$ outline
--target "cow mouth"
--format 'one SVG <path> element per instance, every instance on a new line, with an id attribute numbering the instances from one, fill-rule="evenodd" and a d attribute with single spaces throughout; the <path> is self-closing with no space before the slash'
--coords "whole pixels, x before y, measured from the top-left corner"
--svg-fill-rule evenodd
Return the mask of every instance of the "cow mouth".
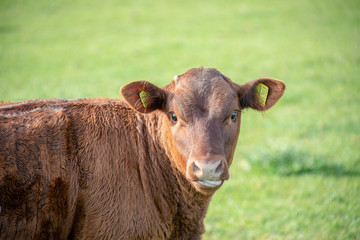
<path id="1" fill-rule="evenodd" d="M 219 180 L 199 180 L 196 182 L 203 186 L 211 188 L 215 188 L 220 186 L 221 185 L 223 181 Z"/>

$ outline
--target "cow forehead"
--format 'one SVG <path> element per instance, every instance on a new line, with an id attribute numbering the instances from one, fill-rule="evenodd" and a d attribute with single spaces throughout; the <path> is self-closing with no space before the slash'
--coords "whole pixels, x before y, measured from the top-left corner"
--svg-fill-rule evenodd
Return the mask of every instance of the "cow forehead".
<path id="1" fill-rule="evenodd" d="M 182 75 L 176 76 L 176 86 L 177 88 L 182 87 L 200 87 L 209 86 L 212 84 L 216 84 L 217 81 L 213 81 L 213 79 L 215 79 L 219 80 L 217 84 L 220 84 L 224 79 L 221 73 L 215 69 L 213 68 L 192 68 L 187 71 L 183 74 Z"/>
<path id="2" fill-rule="evenodd" d="M 197 114 L 198 111 L 209 112 L 216 112 L 223 113 L 229 106 L 234 104 L 235 100 L 237 100 L 235 91 L 229 82 L 215 69 L 205 69 L 201 68 L 199 69 L 190 69 L 178 78 L 176 84 L 173 94 L 174 94 L 174 103 L 183 111 L 187 111 L 187 115 L 192 113 Z"/>
<path id="3" fill-rule="evenodd" d="M 208 97 L 217 92 L 224 92 L 222 93 L 232 92 L 233 90 L 229 83 L 223 76 L 220 72 L 213 68 L 194 68 L 187 71 L 183 74 L 177 77 L 175 88 L 175 94 L 179 93 L 184 94 L 189 94 L 189 95 L 193 94 L 204 97 Z"/>

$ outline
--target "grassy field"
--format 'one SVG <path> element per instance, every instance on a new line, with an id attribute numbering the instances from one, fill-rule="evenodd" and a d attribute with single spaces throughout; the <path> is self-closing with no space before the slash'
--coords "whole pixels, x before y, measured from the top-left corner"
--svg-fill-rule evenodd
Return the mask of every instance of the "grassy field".
<path id="1" fill-rule="evenodd" d="M 134 80 L 145 79 L 162 86 L 169 82 L 174 74 L 179 74 L 192 67 L 215 67 L 236 82 L 243 83 L 258 77 L 267 76 L 283 80 L 287 83 L 287 92 L 276 106 L 264 114 L 249 110 L 243 114 L 241 133 L 231 171 L 231 178 L 214 196 L 205 221 L 206 229 L 205 239 L 360 239 L 360 2 L 356 0 L 283 1 L 279 0 L 177 1 L 114 0 L 94 1 L 77 0 L 53 1 L 38 0 L 34 1 L 0 0 L 0 100 L 11 101 L 39 98 L 75 98 L 101 96 L 118 97 L 119 88 L 124 84 Z"/>

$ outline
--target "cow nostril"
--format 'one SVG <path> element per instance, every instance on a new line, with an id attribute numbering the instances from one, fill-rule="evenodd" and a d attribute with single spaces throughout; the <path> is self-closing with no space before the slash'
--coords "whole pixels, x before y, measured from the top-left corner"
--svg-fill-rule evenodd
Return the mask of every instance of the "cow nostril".
<path id="1" fill-rule="evenodd" d="M 197 165 L 195 161 L 194 161 L 191 166 L 192 167 L 192 171 L 195 173 L 202 171 L 201 170 L 199 166 Z"/>
<path id="2" fill-rule="evenodd" d="M 224 166 L 223 162 L 220 162 L 220 163 L 215 170 L 215 173 L 219 173 L 218 174 L 223 172 Z"/>

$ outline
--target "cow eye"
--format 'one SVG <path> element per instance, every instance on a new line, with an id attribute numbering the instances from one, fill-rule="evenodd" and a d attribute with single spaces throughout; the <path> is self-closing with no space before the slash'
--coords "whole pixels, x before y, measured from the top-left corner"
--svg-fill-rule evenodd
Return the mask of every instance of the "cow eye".
<path id="1" fill-rule="evenodd" d="M 171 114 L 170 112 L 171 118 L 174 122 L 175 122 L 179 121 L 178 120 L 176 115 L 173 111 Z"/>
<path id="2" fill-rule="evenodd" d="M 234 122 L 235 122 L 235 121 L 237 117 L 237 113 L 235 110 L 231 115 L 231 121 Z"/>

